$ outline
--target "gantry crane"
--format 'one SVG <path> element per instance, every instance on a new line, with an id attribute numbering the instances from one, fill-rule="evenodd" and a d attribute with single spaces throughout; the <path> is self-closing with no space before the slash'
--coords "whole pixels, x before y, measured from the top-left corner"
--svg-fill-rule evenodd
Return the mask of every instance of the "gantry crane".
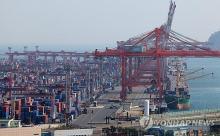
<path id="1" fill-rule="evenodd" d="M 118 46 L 116 49 L 107 49 L 104 51 L 100 51 L 96 50 L 93 54 L 97 57 L 119 57 L 121 60 L 121 79 L 122 77 L 121 83 L 122 89 L 120 93 L 120 97 L 122 100 L 126 100 L 127 89 L 137 85 L 152 84 L 149 82 L 145 82 L 141 84 L 133 79 L 138 78 L 138 73 L 144 68 L 150 73 L 156 77 L 156 85 L 159 91 L 160 99 L 163 95 L 163 83 L 165 79 L 166 63 L 166 58 L 171 57 L 220 57 L 220 51 L 215 51 L 203 46 L 209 43 L 204 42 L 200 42 L 190 38 L 171 30 L 171 26 L 175 9 L 176 7 L 175 3 L 171 1 L 168 15 L 168 19 L 166 24 L 154 29 L 154 30 L 132 38 L 126 41 L 121 41 L 117 42 Z M 134 50 L 138 48 L 140 50 Z"/>

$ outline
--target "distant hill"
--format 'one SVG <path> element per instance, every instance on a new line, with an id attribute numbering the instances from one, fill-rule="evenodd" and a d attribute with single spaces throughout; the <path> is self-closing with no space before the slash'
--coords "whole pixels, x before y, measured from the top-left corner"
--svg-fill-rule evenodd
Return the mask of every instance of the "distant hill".
<path id="1" fill-rule="evenodd" d="M 220 50 L 220 31 L 218 31 L 212 34 L 211 35 L 208 40 L 208 42 L 212 45 L 208 46 L 212 49 L 216 49 Z"/>

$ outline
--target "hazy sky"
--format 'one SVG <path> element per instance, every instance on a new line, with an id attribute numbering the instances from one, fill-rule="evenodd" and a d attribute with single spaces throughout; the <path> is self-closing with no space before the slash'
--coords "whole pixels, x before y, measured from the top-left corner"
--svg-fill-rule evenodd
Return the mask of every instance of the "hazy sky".
<path id="1" fill-rule="evenodd" d="M 141 33 L 149 31 L 166 22 L 170 0 L 0 0 L 0 45 L 18 47 L 39 45 L 42 49 L 46 44 L 47 48 L 55 49 L 54 45 L 59 49 L 86 49 L 99 48 L 102 46 L 115 46 L 116 41 L 121 40 L 126 40 L 131 37 Z M 219 30 L 220 26 L 220 0 L 176 0 L 177 5 L 172 28 L 176 31 L 201 41 L 206 41 L 210 35 L 212 33 Z"/>

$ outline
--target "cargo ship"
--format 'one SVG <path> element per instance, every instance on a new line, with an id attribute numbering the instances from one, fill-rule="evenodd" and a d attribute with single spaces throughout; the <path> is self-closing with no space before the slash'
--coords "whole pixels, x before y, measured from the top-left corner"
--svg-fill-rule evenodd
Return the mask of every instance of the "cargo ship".
<path id="1" fill-rule="evenodd" d="M 190 96 L 188 88 L 188 85 L 185 78 L 185 72 L 187 67 L 185 63 L 179 58 L 175 58 L 173 59 L 169 59 L 168 62 L 167 80 L 167 84 L 164 96 L 165 100 L 166 104 L 167 102 L 168 109 L 175 110 L 188 110 L 190 107 Z"/>

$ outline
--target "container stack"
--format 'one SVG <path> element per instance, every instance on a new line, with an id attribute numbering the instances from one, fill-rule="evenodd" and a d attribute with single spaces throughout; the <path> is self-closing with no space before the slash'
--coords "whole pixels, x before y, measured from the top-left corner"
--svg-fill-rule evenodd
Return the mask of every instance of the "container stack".
<path id="1" fill-rule="evenodd" d="M 2 109 L 2 118 L 7 119 L 9 119 L 10 107 L 10 102 L 9 101 L 5 101 L 3 104 Z"/>
<path id="2" fill-rule="evenodd" d="M 21 118 L 22 122 L 26 124 L 30 124 L 31 122 L 31 107 L 29 106 L 25 106 L 21 108 Z"/>
<path id="3" fill-rule="evenodd" d="M 16 120 L 19 120 L 21 115 L 21 109 L 22 99 L 17 99 L 19 100 L 15 100 L 14 103 L 15 117 Z"/>

